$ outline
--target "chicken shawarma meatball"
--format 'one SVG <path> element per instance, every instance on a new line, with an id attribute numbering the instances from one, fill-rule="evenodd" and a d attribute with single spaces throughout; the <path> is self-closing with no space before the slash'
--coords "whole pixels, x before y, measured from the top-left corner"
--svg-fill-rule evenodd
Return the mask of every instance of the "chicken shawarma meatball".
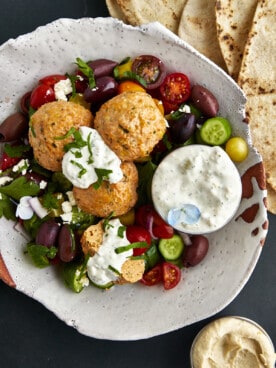
<path id="1" fill-rule="evenodd" d="M 148 156 L 155 146 L 162 138 L 166 130 L 166 122 L 162 114 L 151 96 L 144 92 L 125 92 L 118 95 L 104 103 L 96 114 L 94 123 L 95 127 L 98 131 L 107 145 L 113 150 L 122 161 L 135 161 Z"/>
<path id="2" fill-rule="evenodd" d="M 81 240 L 81 244 L 84 254 L 93 257 L 98 253 L 103 243 L 104 235 L 105 234 L 104 227 L 104 221 L 100 221 L 98 224 L 92 225 L 87 228 L 82 235 Z M 119 284 L 132 283 L 139 281 L 142 277 L 145 270 L 145 261 L 142 259 L 126 259 L 122 265 L 120 272 L 120 275 L 115 282 Z M 116 248 L 116 242 L 113 247 Z M 116 257 L 116 254 L 113 256 Z"/>
<path id="3" fill-rule="evenodd" d="M 74 197 L 79 208 L 86 212 L 102 218 L 107 217 L 112 213 L 115 217 L 126 213 L 134 206 L 137 200 L 137 194 L 136 190 L 138 185 L 138 173 L 135 164 L 131 162 L 124 162 L 120 165 L 123 172 L 123 179 L 116 183 L 112 184 L 107 181 L 103 181 L 100 187 L 96 189 L 91 185 L 86 189 L 73 187 L 73 191 Z"/>
<path id="4" fill-rule="evenodd" d="M 30 120 L 29 139 L 31 147 L 32 146 L 35 158 L 42 167 L 52 171 L 61 171 L 62 167 L 61 164 L 64 153 L 64 146 L 73 140 L 72 134 L 68 138 L 66 136 L 73 127 L 77 129 L 81 126 L 87 126 L 91 127 L 93 122 L 93 116 L 90 111 L 77 103 L 62 101 L 54 101 L 43 105 L 33 114 Z"/>

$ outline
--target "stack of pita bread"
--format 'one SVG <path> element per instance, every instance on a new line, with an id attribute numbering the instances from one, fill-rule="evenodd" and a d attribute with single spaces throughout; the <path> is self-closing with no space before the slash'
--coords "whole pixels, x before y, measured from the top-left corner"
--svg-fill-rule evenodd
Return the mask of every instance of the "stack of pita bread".
<path id="1" fill-rule="evenodd" d="M 247 97 L 246 112 L 250 126 L 253 143 L 262 156 L 266 173 L 268 196 L 268 210 L 276 215 L 276 0 L 152 0 L 148 2 L 144 0 L 105 0 L 111 16 L 132 25 L 139 25 L 151 22 L 158 21 L 228 72 L 244 91 Z"/>

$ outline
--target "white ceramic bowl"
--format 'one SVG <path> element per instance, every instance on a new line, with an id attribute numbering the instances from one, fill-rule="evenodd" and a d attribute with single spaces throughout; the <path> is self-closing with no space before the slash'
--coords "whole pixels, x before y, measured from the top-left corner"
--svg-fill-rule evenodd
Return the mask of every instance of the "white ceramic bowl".
<path id="1" fill-rule="evenodd" d="M 275 367 L 276 355 L 273 343 L 269 335 L 259 324 L 252 320 L 241 316 L 225 316 L 211 322 L 201 329 L 194 339 L 190 352 L 190 356 L 191 368 L 196 368 L 200 367 L 210 358 L 218 358 L 217 364 L 220 359 L 225 358 L 228 362 L 228 366 L 231 360 L 234 367 L 250 367 L 254 365 L 252 358 L 254 354 L 257 360 L 262 362 L 264 367 Z M 222 367 L 222 360 L 220 364 Z"/>
<path id="2" fill-rule="evenodd" d="M 180 328 L 213 315 L 228 305 L 242 289 L 253 271 L 260 255 L 267 230 L 267 216 L 264 204 L 266 192 L 263 188 L 263 172 L 261 158 L 251 144 L 248 127 L 244 120 L 244 109 L 245 97 L 236 84 L 223 71 L 158 23 L 144 25 L 140 28 L 131 27 L 111 18 L 101 18 L 93 19 L 86 18 L 78 20 L 61 19 L 20 37 L 15 40 L 10 40 L 0 47 L 0 63 L 1 67 L 0 80 L 1 89 L 0 104 L 0 121 L 18 109 L 20 97 L 27 91 L 31 90 L 39 78 L 48 74 L 69 72 L 74 69 L 74 62 L 77 56 L 85 60 L 104 57 L 121 61 L 124 57 L 153 53 L 161 58 L 173 70 L 186 72 L 192 83 L 199 83 L 210 89 L 218 98 L 220 106 L 220 114 L 232 121 L 234 133 L 247 139 L 250 145 L 249 155 L 246 161 L 238 165 L 238 169 L 243 179 L 243 197 L 236 215 L 227 226 L 216 232 L 209 235 L 210 247 L 208 255 L 200 265 L 183 271 L 180 286 L 166 292 L 160 287 L 148 288 L 142 285 L 125 285 L 106 292 L 90 287 L 77 295 L 68 290 L 54 268 L 38 269 L 29 263 L 24 253 L 26 239 L 14 229 L 14 224 L 2 218 L 0 222 L 0 252 L 16 289 L 28 295 L 41 303 L 69 325 L 74 327 L 83 334 L 98 338 L 118 340 L 130 340 L 147 338 Z"/>

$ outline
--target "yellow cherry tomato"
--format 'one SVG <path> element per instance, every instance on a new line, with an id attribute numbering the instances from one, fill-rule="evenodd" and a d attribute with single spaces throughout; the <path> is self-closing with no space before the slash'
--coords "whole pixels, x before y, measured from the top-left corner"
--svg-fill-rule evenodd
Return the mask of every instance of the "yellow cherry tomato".
<path id="1" fill-rule="evenodd" d="M 128 61 L 122 64 L 118 65 L 115 67 L 116 71 L 116 78 L 121 79 L 125 77 L 125 73 L 127 72 L 131 72 L 132 68 L 133 61 L 130 58 Z"/>
<path id="2" fill-rule="evenodd" d="M 161 100 L 159 100 L 155 98 L 153 98 L 154 101 L 156 105 L 162 114 L 163 116 L 164 114 L 164 106 Z"/>
<path id="3" fill-rule="evenodd" d="M 131 80 L 127 80 L 120 83 L 118 89 L 118 93 L 129 92 L 127 91 L 141 92 L 145 92 L 145 89 L 139 84 Z"/>
<path id="4" fill-rule="evenodd" d="M 244 160 L 248 155 L 248 146 L 246 141 L 241 137 L 233 137 L 228 140 L 226 144 L 225 149 L 227 153 L 232 160 L 236 162 L 240 162 Z"/>

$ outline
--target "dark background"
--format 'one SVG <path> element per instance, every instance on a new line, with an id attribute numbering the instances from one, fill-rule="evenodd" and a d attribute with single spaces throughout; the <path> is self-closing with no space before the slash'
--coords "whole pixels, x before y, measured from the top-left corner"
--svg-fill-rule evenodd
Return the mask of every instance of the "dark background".
<path id="1" fill-rule="evenodd" d="M 233 315 L 238 315 L 253 319 L 264 327 L 276 345 L 276 251 L 275 241 L 276 235 L 276 216 L 269 215 L 270 227 L 264 248 L 255 270 L 246 285 L 236 299 L 226 308 L 217 315 L 174 332 L 148 339 L 137 341 L 125 342 L 98 340 L 84 336 L 62 322 L 40 304 L 6 285 L 0 281 L 0 367 L 5 368 L 40 368 L 49 367 L 84 368 L 88 367 L 99 368 L 189 368 L 189 352 L 193 339 L 200 329 L 210 321 L 220 316 Z M 104 0 L 54 0 L 0 0 L 0 45 L 9 39 L 33 30 L 38 26 L 42 25 L 61 17 L 79 18 L 86 17 L 109 16 Z"/>

